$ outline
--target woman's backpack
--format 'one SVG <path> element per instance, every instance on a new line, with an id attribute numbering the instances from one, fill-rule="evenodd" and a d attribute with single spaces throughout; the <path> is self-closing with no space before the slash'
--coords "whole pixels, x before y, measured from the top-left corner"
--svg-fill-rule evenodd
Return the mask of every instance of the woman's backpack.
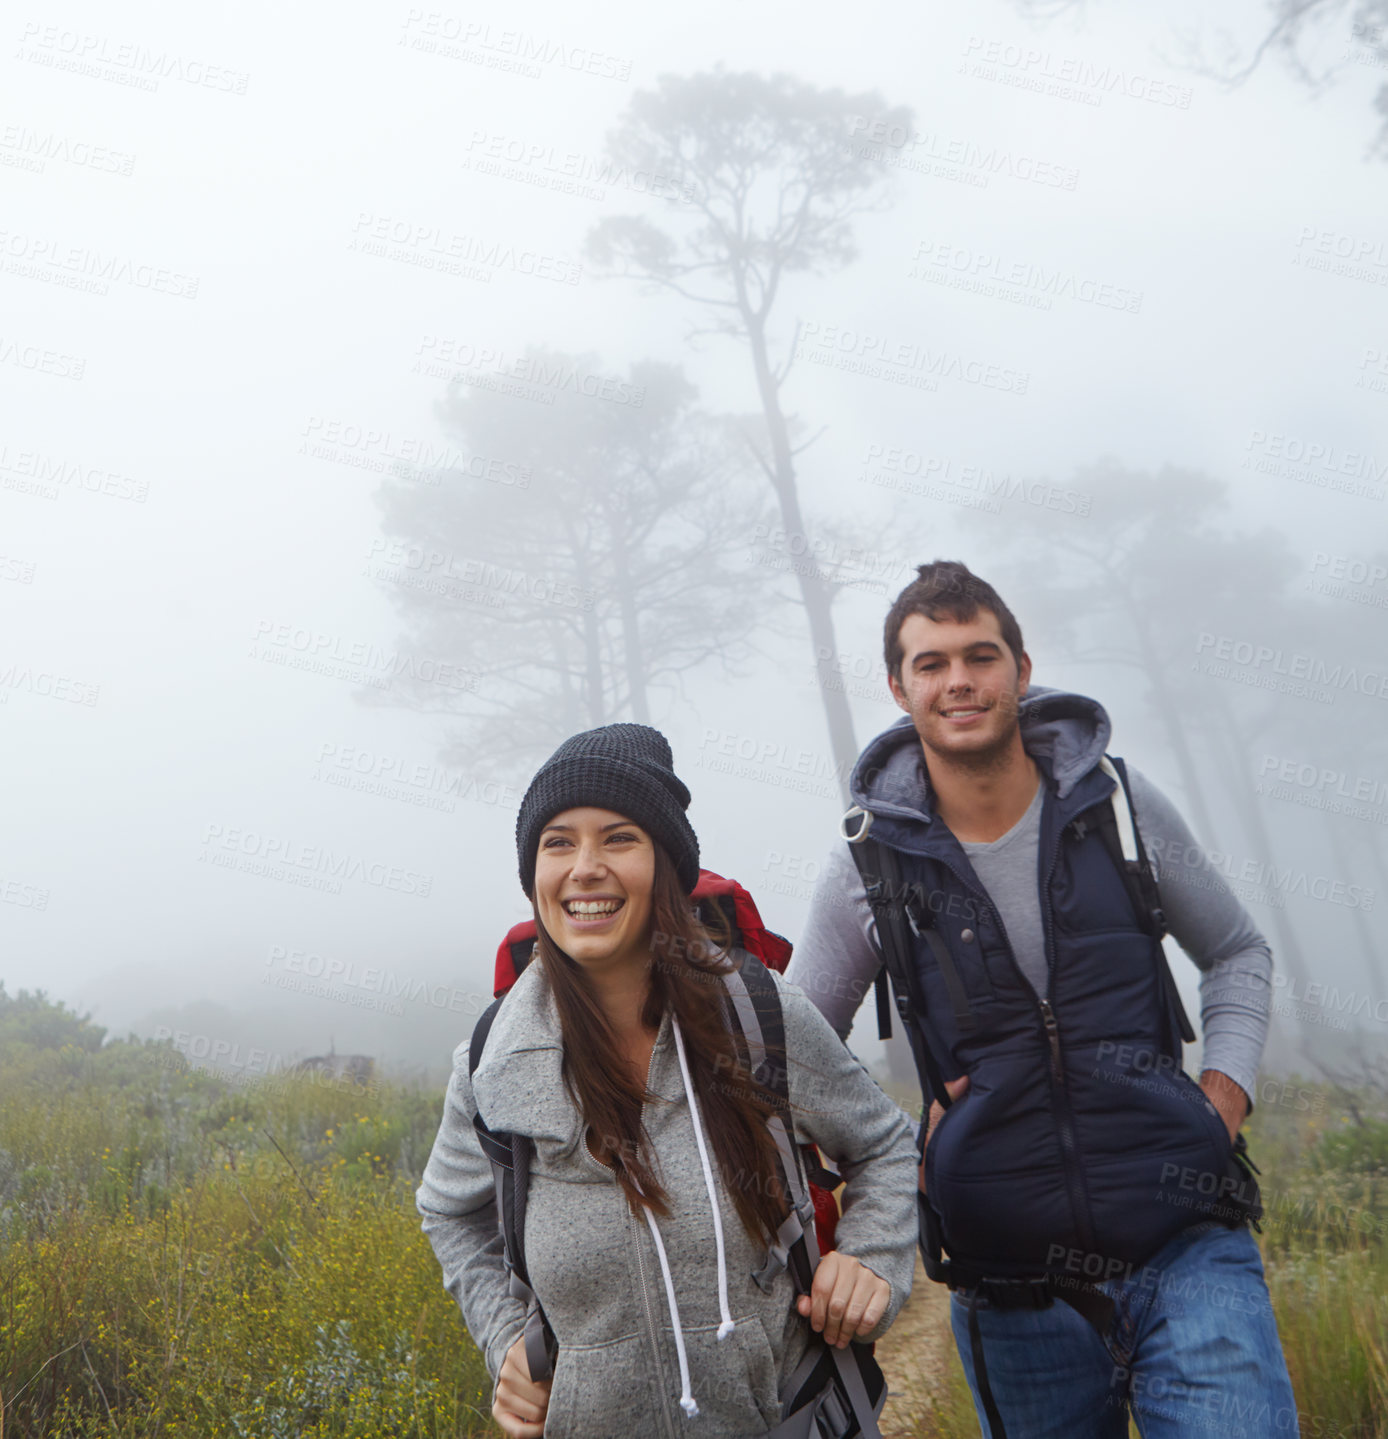
<path id="1" fill-rule="evenodd" d="M 784 973 L 792 953 L 792 941 L 765 927 L 752 895 L 740 883 L 703 868 L 691 894 L 702 922 L 715 933 L 728 932 L 732 949 L 740 949 L 760 959 L 767 968 Z M 841 1177 L 825 1166 L 815 1145 L 802 1146 L 814 1208 L 816 1232 L 821 1253 L 834 1249 L 838 1209 L 833 1192 L 843 1183 Z M 510 990 L 535 953 L 536 928 L 533 919 L 514 924 L 497 948 L 494 975 L 494 996 L 499 999 Z"/>

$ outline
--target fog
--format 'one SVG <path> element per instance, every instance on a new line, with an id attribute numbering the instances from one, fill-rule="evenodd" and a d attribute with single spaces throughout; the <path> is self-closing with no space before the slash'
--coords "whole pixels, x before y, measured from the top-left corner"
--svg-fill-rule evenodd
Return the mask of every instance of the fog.
<path id="1" fill-rule="evenodd" d="M 493 10 L 248 5 L 223 14 L 83 3 L 14 17 L 4 66 L 0 482 L 0 719 L 7 822 L 0 837 L 0 975 L 9 991 L 41 987 L 119 1033 L 172 1034 L 198 1060 L 362 1052 L 397 1072 L 438 1073 L 487 994 L 497 940 L 529 910 L 516 877 L 514 814 L 528 774 L 566 730 L 644 713 L 670 737 L 706 865 L 747 883 L 771 925 L 795 939 L 843 804 L 823 692 L 844 695 L 857 748 L 895 720 L 880 657 L 882 615 L 918 562 L 960 557 L 997 585 L 1019 617 L 1039 682 L 1095 696 L 1114 719 L 1113 748 L 1170 792 L 1268 935 L 1280 976 L 1270 1063 L 1382 1048 L 1388 1017 L 1381 925 L 1388 816 L 1388 525 L 1388 232 L 1374 98 L 1388 71 L 1341 14 L 1310 52 L 1334 79 L 1315 92 L 1274 54 L 1235 87 L 1194 65 L 1181 37 L 1195 34 L 1208 69 L 1222 53 L 1199 8 L 1106 1 L 1044 21 L 990 0 L 951 13 L 905 5 L 605 7 L 591 15 L 529 1 Z M 588 241 L 604 218 L 632 214 L 679 229 L 683 178 L 604 164 L 606 138 L 662 76 L 694 77 L 718 67 L 881 100 L 847 114 L 840 145 L 882 173 L 882 203 L 850 220 L 853 257 L 787 273 L 766 326 L 794 436 L 803 529 L 786 528 L 747 441 L 761 405 L 746 339 L 718 333 L 707 305 L 607 273 Z M 590 610 L 614 633 L 624 590 L 610 567 L 585 576 L 552 555 L 556 494 L 584 473 L 570 435 L 612 453 L 666 404 L 672 497 L 710 483 L 708 509 L 654 505 L 641 604 L 654 636 L 639 697 L 606 655 L 610 686 L 571 709 L 536 638 Z M 832 579 L 834 643 L 817 653 L 793 570 L 811 556 Z M 1233 51 L 1247 59 L 1268 21 L 1261 3 L 1223 12 Z M 680 563 L 705 586 L 667 615 L 660 577 Z M 1194 1007 L 1196 970 L 1175 955 L 1178 983 Z M 867 1005 L 854 1044 L 880 1054 Z"/>

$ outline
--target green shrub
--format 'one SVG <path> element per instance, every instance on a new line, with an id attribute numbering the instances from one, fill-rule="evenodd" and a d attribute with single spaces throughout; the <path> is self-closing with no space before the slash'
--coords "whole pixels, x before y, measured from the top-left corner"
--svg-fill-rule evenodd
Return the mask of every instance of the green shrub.
<path id="1" fill-rule="evenodd" d="M 489 1430 L 490 1381 L 420 1228 L 412 1194 L 437 1125 L 442 1098 L 386 1085 L 372 1091 L 292 1073 L 237 1087 L 190 1069 L 169 1046 L 129 1041 L 93 1048 L 75 1018 L 0 994 L 0 1144 L 0 1395 L 5 1439 L 63 1435 L 97 1439 L 390 1436 L 430 1439 Z"/>

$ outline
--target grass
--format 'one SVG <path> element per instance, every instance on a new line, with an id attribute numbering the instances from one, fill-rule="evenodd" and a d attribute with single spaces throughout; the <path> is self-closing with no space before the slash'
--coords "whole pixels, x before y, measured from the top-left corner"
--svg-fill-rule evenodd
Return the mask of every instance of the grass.
<path id="1" fill-rule="evenodd" d="M 0 1434 L 6 1439 L 55 1436 L 277 1439 L 281 1436 L 452 1436 L 489 1431 L 490 1381 L 418 1225 L 412 1194 L 441 1112 L 441 1097 L 384 1086 L 374 1092 L 287 1074 L 239 1090 L 187 1068 L 167 1046 L 98 1043 L 101 1037 L 75 1026 L 52 1043 L 36 1043 L 0 990 Z"/>
<path id="2" fill-rule="evenodd" d="M 1261 1243 L 1272 1301 L 1301 1415 L 1303 1434 L 1379 1439 L 1388 1434 L 1388 1126 L 1382 1114 L 1385 1096 L 1374 1092 L 1347 1093 L 1292 1082 L 1293 1093 L 1309 1097 L 1309 1105 L 1254 1113 L 1252 1144 L 1260 1155 L 1267 1213 Z"/>
<path id="3" fill-rule="evenodd" d="M 283 1074 L 241 1088 L 191 1068 L 166 1044 L 103 1041 L 103 1031 L 38 996 L 10 997 L 0 986 L 0 1439 L 426 1439 L 491 1433 L 489 1379 L 419 1227 L 412 1196 L 436 1129 L 443 1095 L 386 1084 L 369 1089 Z M 1293 1082 L 1294 1103 L 1260 1105 L 1249 1127 L 1268 1211 L 1260 1244 L 1305 1434 L 1340 1439 L 1388 1439 L 1388 1103 L 1376 1089 L 1345 1096 Z M 889 1374 L 894 1387 L 909 1386 L 911 1432 L 940 1439 L 976 1439 L 979 1430 L 951 1338 L 934 1318 L 908 1346 L 922 1355 L 920 1375 Z"/>

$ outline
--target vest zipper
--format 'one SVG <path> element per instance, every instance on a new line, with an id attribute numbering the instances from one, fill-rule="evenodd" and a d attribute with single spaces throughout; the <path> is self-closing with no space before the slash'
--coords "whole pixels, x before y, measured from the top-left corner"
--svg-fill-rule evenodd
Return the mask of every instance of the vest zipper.
<path id="1" fill-rule="evenodd" d="M 1098 1252 L 1081 1166 L 1081 1160 L 1065 1076 L 1061 1040 L 1057 1021 L 1048 995 L 1054 979 L 1054 926 L 1051 887 L 1064 835 L 1058 835 L 1041 894 L 1043 907 L 1047 968 L 1047 996 L 1040 999 L 1039 1006 L 1049 1052 L 1052 1104 L 1062 1156 L 1062 1166 L 1081 1243 L 1087 1253 Z"/>
<path id="2" fill-rule="evenodd" d="M 1095 1253 L 1096 1249 L 1086 1194 L 1084 1193 L 1079 1150 L 1068 1100 L 1058 1024 L 1048 999 L 1042 999 L 1040 1006 L 1049 1047 L 1052 1105 L 1062 1153 L 1062 1161 L 1077 1229 L 1085 1253 Z"/>
<path id="3" fill-rule="evenodd" d="M 1053 1081 L 1058 1084 L 1064 1084 L 1064 1074 L 1058 1027 L 1054 1014 L 1048 999 L 1042 999 L 1039 1003 L 1050 1050 L 1051 1076 Z"/>
<path id="4" fill-rule="evenodd" d="M 1078 1235 L 1087 1252 L 1097 1252 L 1087 1198 L 1081 1177 L 1079 1148 L 1069 1104 L 1058 1024 L 1048 997 L 1039 997 L 1038 1007 L 1047 1059 L 1053 1111 L 1061 1153 L 1062 1167 Z M 946 859 L 940 858 L 940 862 L 965 889 L 973 893 L 993 914 L 1011 966 L 1025 989 L 1031 991 L 1031 985 L 1018 964 L 1000 912 L 987 893 L 978 888 Z M 1053 973 L 1054 941 L 1050 889 L 1059 855 L 1058 843 L 1040 893 L 1043 907 L 1048 983 Z"/>

